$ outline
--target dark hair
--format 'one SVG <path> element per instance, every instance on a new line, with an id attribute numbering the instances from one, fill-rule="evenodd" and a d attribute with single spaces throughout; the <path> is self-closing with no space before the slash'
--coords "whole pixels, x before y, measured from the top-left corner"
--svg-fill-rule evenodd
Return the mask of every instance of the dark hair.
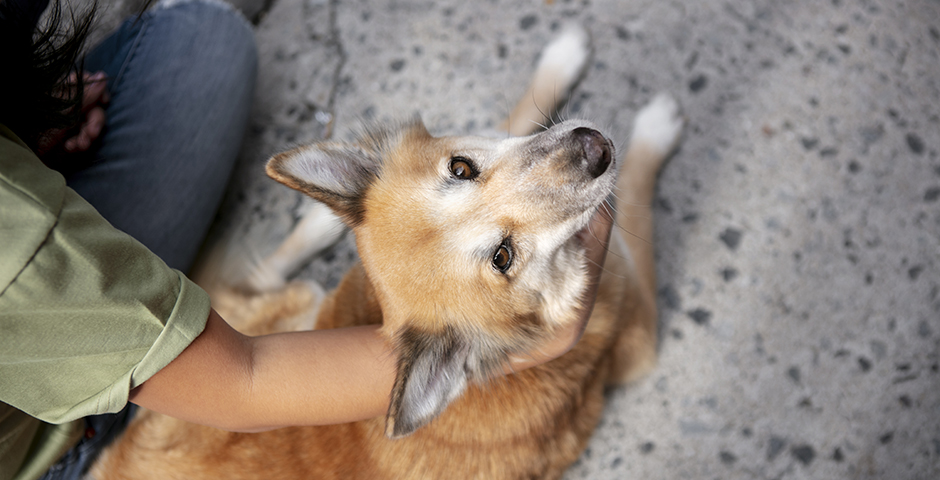
<path id="1" fill-rule="evenodd" d="M 65 12 L 59 0 L 52 0 L 48 13 L 39 21 L 50 0 L 0 0 L 0 65 L 4 73 L 0 75 L 0 122 L 15 133 L 34 150 L 42 134 L 50 129 L 71 127 L 78 124 L 83 90 L 82 75 L 76 75 L 76 84 L 71 88 L 63 88 L 64 81 L 70 73 L 82 71 L 77 62 L 94 20 L 97 7 L 96 0 L 84 13 L 78 13 L 71 7 Z"/>

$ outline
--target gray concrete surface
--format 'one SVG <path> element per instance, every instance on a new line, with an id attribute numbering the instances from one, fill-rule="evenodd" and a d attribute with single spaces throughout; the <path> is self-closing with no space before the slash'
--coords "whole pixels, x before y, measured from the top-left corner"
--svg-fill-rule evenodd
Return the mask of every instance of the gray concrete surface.
<path id="1" fill-rule="evenodd" d="M 589 447 L 568 473 L 566 479 L 806 479 L 940 479 L 940 114 L 940 3 L 936 0 L 724 0 L 416 1 L 241 0 L 238 4 L 255 23 L 262 64 L 253 123 L 218 229 L 253 241 L 280 237 L 308 203 L 262 177 L 261 165 L 271 153 L 329 135 L 342 139 L 359 119 L 392 119 L 420 113 L 433 133 L 462 133 L 496 124 L 521 94 L 541 47 L 566 22 L 580 22 L 592 31 L 596 51 L 592 66 L 562 114 L 590 118 L 624 141 L 636 109 L 658 91 L 670 91 L 681 100 L 690 122 L 681 148 L 662 173 L 655 209 L 662 336 L 660 364 L 653 374 L 630 387 L 611 389 L 606 413 Z M 350 236 L 300 274 L 333 284 L 355 255 Z"/>

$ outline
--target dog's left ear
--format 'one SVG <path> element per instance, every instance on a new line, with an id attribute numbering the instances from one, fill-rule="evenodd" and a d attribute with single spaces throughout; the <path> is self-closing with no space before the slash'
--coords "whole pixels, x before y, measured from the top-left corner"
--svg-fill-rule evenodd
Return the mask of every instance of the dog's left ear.
<path id="1" fill-rule="evenodd" d="M 409 121 L 400 123 L 377 124 L 364 128 L 352 142 L 322 142 L 297 148 L 274 156 L 268 161 L 266 172 L 271 178 L 327 204 L 351 227 L 360 224 L 364 215 L 363 199 L 369 187 L 378 177 L 382 168 L 383 156 L 394 150 L 406 138 L 431 138 L 419 117 L 415 117 Z"/>
<path id="2" fill-rule="evenodd" d="M 465 391 L 470 380 L 472 348 L 454 329 L 446 329 L 440 333 L 426 333 L 410 328 L 398 333 L 396 340 L 399 357 L 396 377 L 386 421 L 386 436 L 393 439 L 409 435 L 441 414 L 448 405 Z"/>
<path id="3" fill-rule="evenodd" d="M 324 142 L 300 147 L 276 155 L 269 160 L 266 167 L 267 174 L 275 180 L 310 196 L 326 204 L 352 227 L 362 220 L 362 199 L 365 191 L 378 174 L 381 160 L 376 152 L 365 149 L 356 144 L 332 142 Z"/>

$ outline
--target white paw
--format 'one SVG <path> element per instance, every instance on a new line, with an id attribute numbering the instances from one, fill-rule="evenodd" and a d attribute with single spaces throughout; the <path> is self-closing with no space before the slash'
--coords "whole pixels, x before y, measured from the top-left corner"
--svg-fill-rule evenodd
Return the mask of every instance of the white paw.
<path id="1" fill-rule="evenodd" d="M 668 155 L 676 146 L 681 135 L 685 122 L 678 103 L 671 95 L 661 93 L 655 96 L 653 100 L 640 110 L 635 119 L 631 142 L 645 144 L 653 148 L 662 155 Z"/>
<path id="2" fill-rule="evenodd" d="M 260 262 L 249 267 L 249 272 L 237 286 L 251 292 L 270 292 L 283 289 L 286 284 L 286 280 L 282 272 L 278 271 L 268 263 L 264 262 Z"/>
<path id="3" fill-rule="evenodd" d="M 565 28 L 561 35 L 552 41 L 544 50 L 537 69 L 541 78 L 543 73 L 553 77 L 557 83 L 556 87 L 560 92 L 569 89 L 585 70 L 591 53 L 590 37 L 585 29 L 578 25 L 570 25 Z"/>
<path id="4" fill-rule="evenodd" d="M 291 236 L 300 236 L 296 239 L 303 247 L 304 254 L 307 258 L 298 258 L 297 261 L 302 261 L 334 244 L 345 234 L 346 227 L 342 220 L 328 207 L 324 203 L 314 202 L 296 227 Z"/>

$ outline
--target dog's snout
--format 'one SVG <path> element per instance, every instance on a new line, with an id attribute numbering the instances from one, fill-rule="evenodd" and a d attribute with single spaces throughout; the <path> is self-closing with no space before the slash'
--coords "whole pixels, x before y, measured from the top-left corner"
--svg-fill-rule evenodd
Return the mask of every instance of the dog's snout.
<path id="1" fill-rule="evenodd" d="M 583 160 L 586 171 L 592 178 L 597 178 L 605 172 L 611 163 L 611 150 L 608 140 L 599 132 L 590 128 L 580 127 L 574 130 L 573 134 L 577 140 L 581 143 L 584 154 Z"/>

